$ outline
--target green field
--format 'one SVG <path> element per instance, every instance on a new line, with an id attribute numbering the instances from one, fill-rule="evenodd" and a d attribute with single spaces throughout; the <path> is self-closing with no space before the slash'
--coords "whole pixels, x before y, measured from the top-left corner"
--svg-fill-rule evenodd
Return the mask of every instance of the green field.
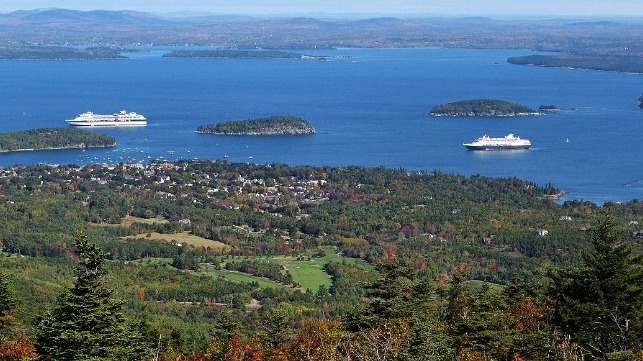
<path id="1" fill-rule="evenodd" d="M 303 290 L 308 289 L 315 292 L 323 285 L 328 288 L 331 284 L 330 276 L 325 271 L 323 267 L 326 263 L 331 262 L 352 264 L 365 269 L 372 269 L 372 267 L 362 260 L 344 257 L 335 254 L 332 246 L 321 247 L 325 254 L 323 257 L 314 257 L 314 252 L 309 252 L 303 255 L 297 256 L 276 256 L 248 257 L 267 262 L 275 262 L 285 267 L 291 274 L 295 282 L 298 283 Z M 235 279 L 242 282 L 251 282 L 254 280 L 266 280 L 255 276 L 238 273 L 246 278 L 238 277 Z M 285 287 L 275 282 L 267 281 L 272 282 L 272 286 L 265 283 L 261 287 L 265 285 L 271 287 Z"/>
<path id="2" fill-rule="evenodd" d="M 172 258 L 162 258 L 150 257 L 146 257 L 137 260 L 131 261 L 133 263 L 143 265 L 170 265 L 174 262 Z"/>
<path id="3" fill-rule="evenodd" d="M 161 217 L 149 218 L 149 219 L 132 216 L 127 216 L 122 220 L 121 225 L 125 226 L 129 226 L 133 223 L 153 224 L 155 223 L 160 224 L 164 224 L 169 222 L 169 221 Z"/>
<path id="4" fill-rule="evenodd" d="M 233 271 L 211 269 L 205 272 L 215 277 L 222 277 L 230 281 L 248 283 L 257 282 L 260 288 L 291 288 L 265 278 L 258 277 L 247 274 L 242 273 Z"/>
<path id="5" fill-rule="evenodd" d="M 355 265 L 358 267 L 371 270 L 373 267 L 362 260 L 339 256 L 333 253 L 333 247 L 323 247 L 326 255 L 322 257 L 313 257 L 311 252 L 298 256 L 268 256 L 246 257 L 250 259 L 255 259 L 265 262 L 275 262 L 285 267 L 291 274 L 294 281 L 300 285 L 299 289 L 303 291 L 307 289 L 315 292 L 323 285 L 329 288 L 331 284 L 330 276 L 325 271 L 323 267 L 326 263 L 330 262 L 345 263 Z M 202 270 L 207 274 L 217 277 L 221 277 L 236 282 L 242 282 L 246 283 L 257 282 L 260 288 L 277 288 L 294 289 L 271 280 L 235 271 L 221 270 L 214 269 L 213 265 L 203 264 Z M 172 264 L 172 258 L 144 258 L 133 262 L 143 265 L 153 265 Z M 222 261 L 230 260 L 234 259 L 230 257 L 225 257 Z"/>
<path id="6" fill-rule="evenodd" d="M 209 247 L 216 250 L 227 250 L 231 247 L 220 242 L 196 236 L 187 231 L 175 234 L 163 234 L 155 232 L 149 233 L 149 238 L 147 233 L 138 234 L 134 236 L 125 237 L 124 239 L 139 239 L 143 238 L 152 240 L 156 240 L 166 242 L 176 242 L 180 244 L 188 244 L 197 247 Z"/>

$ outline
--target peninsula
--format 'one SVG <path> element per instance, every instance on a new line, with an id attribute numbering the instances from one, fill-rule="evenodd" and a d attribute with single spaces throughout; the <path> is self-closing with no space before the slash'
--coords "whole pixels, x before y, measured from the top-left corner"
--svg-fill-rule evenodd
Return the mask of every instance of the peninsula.
<path id="1" fill-rule="evenodd" d="M 634 73 L 638 74 L 643 73 L 643 61 L 640 56 L 600 54 L 593 54 L 589 55 L 581 54 L 562 54 L 558 55 L 532 55 L 508 58 L 507 62 L 512 64 L 523 65 L 532 65 L 546 67 L 580 69 Z"/>
<path id="2" fill-rule="evenodd" d="M 170 58 L 230 58 L 253 59 L 320 59 L 327 60 L 329 56 L 318 56 L 306 55 L 290 52 L 275 50 L 245 50 L 217 49 L 215 50 L 175 50 L 163 55 L 163 57 Z"/>
<path id="3" fill-rule="evenodd" d="M 92 47 L 84 49 L 80 49 L 67 46 L 48 46 L 26 45 L 9 45 L 0 47 L 0 60 L 105 60 L 128 59 L 120 53 L 125 50 L 120 48 L 100 47 Z"/>
<path id="4" fill-rule="evenodd" d="M 202 125 L 197 128 L 197 133 L 208 134 L 243 135 L 300 135 L 315 134 L 315 129 L 307 121 L 301 118 L 290 116 L 272 116 L 270 117 L 242 120 L 225 122 L 215 124 Z"/>
<path id="5" fill-rule="evenodd" d="M 541 113 L 522 105 L 502 100 L 482 99 L 476 99 L 474 100 L 466 100 L 443 104 L 435 106 L 428 114 L 432 116 L 449 116 L 470 117 L 493 116 L 523 116 L 540 115 Z"/>
<path id="6" fill-rule="evenodd" d="M 37 150 L 71 149 L 100 148 L 112 147 L 116 145 L 116 139 L 110 136 L 72 128 L 41 128 L 37 129 L 0 133 L 0 152 L 32 151 Z"/>

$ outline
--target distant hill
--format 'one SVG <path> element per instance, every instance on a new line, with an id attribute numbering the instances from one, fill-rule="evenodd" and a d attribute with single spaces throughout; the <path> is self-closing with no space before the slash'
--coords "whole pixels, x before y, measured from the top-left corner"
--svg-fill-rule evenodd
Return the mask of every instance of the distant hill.
<path id="1" fill-rule="evenodd" d="M 0 44 L 99 45 L 120 46 L 136 44 L 173 45 L 212 45 L 234 49 L 325 49 L 341 47 L 434 47 L 494 49 L 503 48 L 529 49 L 584 54 L 605 54 L 643 57 L 643 20 L 582 22 L 566 19 L 495 19 L 484 17 L 433 17 L 401 18 L 385 17 L 366 19 L 332 18 L 317 19 L 308 17 L 276 18 L 213 15 L 201 13 L 166 14 L 162 15 L 133 11 L 82 11 L 63 9 L 40 9 L 0 14 Z"/>
<path id="2" fill-rule="evenodd" d="M 39 10 L 17 11 L 6 14 L 0 15 L 0 23 L 5 24 L 23 25 L 27 24 L 34 25 L 59 24 L 63 23 L 72 26 L 80 24 L 86 25 L 93 24 L 99 26 L 143 23 L 148 24 L 160 24 L 166 21 L 149 13 L 132 11 L 108 11 L 104 10 L 86 11 L 81 11 L 62 9 L 37 9 Z"/>

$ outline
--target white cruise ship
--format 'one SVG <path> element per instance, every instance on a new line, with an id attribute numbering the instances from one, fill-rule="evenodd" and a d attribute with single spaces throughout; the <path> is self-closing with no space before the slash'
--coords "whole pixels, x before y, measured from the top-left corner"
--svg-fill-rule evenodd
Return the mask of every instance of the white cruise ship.
<path id="1" fill-rule="evenodd" d="M 508 134 L 507 136 L 500 138 L 496 138 L 485 135 L 470 143 L 464 143 L 463 145 L 470 150 L 504 150 L 527 149 L 531 147 L 531 142 L 527 139 L 523 139 L 513 134 Z"/>
<path id="2" fill-rule="evenodd" d="M 122 110 L 117 113 L 107 115 L 95 114 L 91 111 L 80 114 L 75 118 L 66 120 L 70 125 L 77 126 L 143 126 L 147 125 L 147 121 L 144 116 L 135 112 L 129 112 Z"/>

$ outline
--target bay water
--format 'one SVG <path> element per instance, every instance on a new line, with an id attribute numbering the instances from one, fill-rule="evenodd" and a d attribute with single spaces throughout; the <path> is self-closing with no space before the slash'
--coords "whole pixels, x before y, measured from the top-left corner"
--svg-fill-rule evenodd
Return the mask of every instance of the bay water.
<path id="1" fill-rule="evenodd" d="M 643 75 L 514 65 L 506 63 L 507 57 L 531 54 L 523 50 L 424 49 L 343 49 L 302 53 L 335 56 L 329 61 L 277 59 L 184 59 L 160 57 L 171 49 L 154 49 L 130 54 L 130 60 L 90 61 L 0 61 L 0 132 L 46 127 L 66 127 L 65 121 L 82 112 L 111 113 L 124 109 L 144 114 L 148 119 L 147 127 L 90 129 L 117 138 L 116 148 L 81 150 L 38 151 L 0 154 L 0 165 L 48 163 L 63 164 L 113 163 L 159 159 L 227 159 L 232 162 L 285 163 L 292 165 L 375 166 L 499 177 L 517 177 L 543 185 L 549 183 L 567 192 L 563 199 L 587 200 L 600 204 L 609 201 L 624 201 L 643 198 L 643 111 L 637 107 L 637 99 L 643 92 Z M 195 133 L 198 125 L 275 115 L 293 115 L 307 119 L 318 132 L 308 136 L 222 136 Z M 563 111 L 532 117 L 495 117 L 487 118 L 429 117 L 427 113 L 435 104 L 478 98 L 510 100 L 533 108 L 553 103 Z M 510 133 L 532 140 L 532 149 L 524 151 L 471 152 L 461 145 L 483 135 L 504 136 Z"/>

